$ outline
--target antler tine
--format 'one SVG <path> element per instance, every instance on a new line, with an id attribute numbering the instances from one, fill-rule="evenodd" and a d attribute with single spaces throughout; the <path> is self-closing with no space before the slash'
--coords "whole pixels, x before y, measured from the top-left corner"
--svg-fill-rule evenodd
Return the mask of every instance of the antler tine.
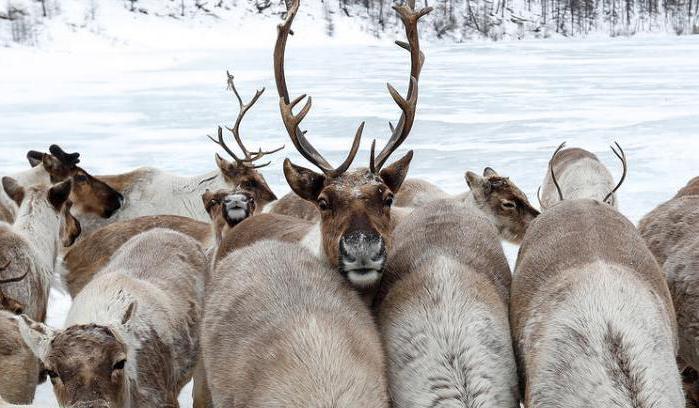
<path id="1" fill-rule="evenodd" d="M 245 115 L 259 99 L 265 91 L 264 87 L 256 92 L 252 99 L 246 104 L 244 103 L 235 86 L 234 81 L 234 76 L 227 71 L 227 80 L 228 88 L 233 91 L 239 103 L 239 112 L 233 127 L 227 129 L 232 132 L 235 140 L 243 152 L 247 160 L 251 159 L 251 155 L 248 149 L 244 145 L 240 136 L 240 126 Z"/>
<path id="2" fill-rule="evenodd" d="M 543 205 L 542 203 L 540 194 L 541 190 L 541 186 L 539 186 L 537 190 L 537 197 L 539 204 L 540 207 L 543 211 Z"/>
<path id="3" fill-rule="evenodd" d="M 285 48 L 292 24 L 300 6 L 300 0 L 287 0 L 287 15 L 284 21 L 278 25 L 278 34 L 273 55 L 275 79 L 280 100 L 280 108 L 282 119 L 293 144 L 302 156 L 321 170 L 329 177 L 337 177 L 347 170 L 357 154 L 363 129 L 364 123 L 360 125 L 355 135 L 352 147 L 346 159 L 339 167 L 335 168 L 310 144 L 306 137 L 307 132 L 300 129 L 299 125 L 308 113 L 312 105 L 312 98 L 308 97 L 307 102 L 298 114 L 294 115 L 293 108 L 307 96 L 305 94 L 291 101 L 286 82 L 284 67 Z"/>
<path id="4" fill-rule="evenodd" d="M 606 202 L 621 186 L 625 180 L 627 173 L 628 167 L 626 158 L 625 153 L 619 144 L 615 142 L 616 147 L 618 148 L 619 152 L 613 147 L 615 146 L 610 146 L 614 154 L 621 160 L 623 168 L 622 176 L 618 183 L 611 192 L 607 194 L 603 201 Z"/>
<path id="5" fill-rule="evenodd" d="M 385 147 L 381 150 L 377 157 L 370 157 L 370 170 L 375 173 L 379 171 L 391 154 L 405 141 L 411 130 L 414 122 L 418 93 L 418 81 L 425 58 L 424 53 L 420 50 L 417 26 L 418 20 L 432 11 L 432 7 L 426 7 L 415 12 L 415 0 L 410 0 L 405 5 L 393 5 L 393 9 L 397 12 L 405 27 L 408 42 L 396 41 L 396 44 L 410 52 L 411 60 L 410 80 L 406 97 L 405 99 L 396 91 L 394 87 L 388 84 L 388 90 L 394 100 L 399 106 L 402 112 L 396 127 L 391 126 L 391 136 Z"/>
<path id="6" fill-rule="evenodd" d="M 549 169 L 552 180 L 556 188 L 559 198 L 560 202 L 564 200 L 561 188 L 560 187 L 556 178 L 555 173 L 553 169 L 553 162 L 559 152 L 565 147 L 566 143 L 565 140 L 564 142 L 560 144 L 553 154 L 549 162 Z"/>
<path id="7" fill-rule="evenodd" d="M 223 138 L 223 130 L 219 125 L 218 130 L 218 141 L 209 135 L 206 136 L 222 148 L 240 165 L 242 165 L 248 161 L 249 164 L 250 160 L 240 159 L 226 144 Z"/>

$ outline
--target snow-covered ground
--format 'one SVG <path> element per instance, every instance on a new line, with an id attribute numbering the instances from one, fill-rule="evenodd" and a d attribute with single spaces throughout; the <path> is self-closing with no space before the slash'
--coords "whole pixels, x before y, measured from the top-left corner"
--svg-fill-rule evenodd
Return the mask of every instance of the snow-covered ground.
<path id="1" fill-rule="evenodd" d="M 699 36 L 575 41 L 554 40 L 446 45 L 423 44 L 428 58 L 421 79 L 419 110 L 413 132 L 401 150 L 416 150 L 410 175 L 429 180 L 456 194 L 466 189 L 463 172 L 490 166 L 512 178 L 536 202 L 535 195 L 553 149 L 562 141 L 597 152 L 617 178 L 621 167 L 607 146 L 617 140 L 626 150 L 630 166 L 628 179 L 620 193 L 620 210 L 635 222 L 699 172 Z M 213 169 L 216 146 L 205 138 L 220 124 L 232 124 L 238 106 L 225 87 L 225 69 L 236 75 L 238 88 L 247 100 L 262 85 L 269 89 L 243 123 L 243 137 L 252 146 L 273 147 L 286 143 L 288 148 L 277 155 L 263 173 L 279 196 L 288 191 L 280 167 L 285 156 L 304 163 L 292 148 L 280 122 L 271 62 L 272 45 L 251 40 L 251 48 L 227 49 L 212 46 L 157 48 L 95 47 L 56 51 L 19 48 L 0 49 L 0 173 L 7 174 L 28 167 L 24 155 L 28 149 L 46 150 L 52 142 L 82 154 L 82 165 L 94 174 L 116 173 L 144 165 L 155 166 L 183 174 L 203 173 Z M 308 93 L 314 97 L 314 106 L 305 123 L 309 138 L 334 164 L 343 159 L 358 123 L 366 119 L 365 137 L 356 164 L 366 165 L 371 139 L 388 136 L 387 120 L 396 121 L 399 111 L 384 88 L 386 80 L 405 90 L 408 55 L 391 44 L 344 45 L 326 41 L 318 46 L 301 45 L 292 37 L 287 54 L 287 76 L 292 94 Z M 48 322 L 60 327 L 70 304 L 66 297 L 52 293 Z M 49 384 L 42 385 L 35 401 L 40 408 L 56 406 Z M 191 406 L 189 388 L 182 395 L 183 406 Z M 508 255 L 512 260 L 517 251 L 508 245 Z"/>

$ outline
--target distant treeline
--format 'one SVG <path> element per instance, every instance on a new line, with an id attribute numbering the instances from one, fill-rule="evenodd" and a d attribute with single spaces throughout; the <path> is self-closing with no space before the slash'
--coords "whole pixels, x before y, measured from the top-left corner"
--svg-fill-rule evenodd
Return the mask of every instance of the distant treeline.
<path id="1" fill-rule="evenodd" d="M 496 39 L 562 36 L 583 36 L 594 33 L 614 36 L 635 34 L 641 32 L 669 32 L 679 34 L 699 34 L 699 0 L 417 0 L 418 6 L 431 6 L 435 9 L 421 27 L 424 36 L 460 42 L 480 37 Z M 86 19 L 95 19 L 95 11 L 102 5 L 101 1 L 120 2 L 125 11 L 179 19 L 212 16 L 222 19 L 235 17 L 237 19 L 282 16 L 286 10 L 284 0 L 79 0 Z M 338 18 L 355 20 L 358 28 L 378 37 L 400 30 L 400 24 L 391 8 L 395 1 L 389 0 L 305 0 L 305 11 L 325 24 L 327 34 L 333 36 Z M 43 20 L 59 15 L 66 1 L 77 2 L 74 0 L 0 0 L 0 40 L 4 39 L 1 32 L 10 33 L 12 41 L 22 42 L 31 39 L 35 25 L 41 25 Z"/>

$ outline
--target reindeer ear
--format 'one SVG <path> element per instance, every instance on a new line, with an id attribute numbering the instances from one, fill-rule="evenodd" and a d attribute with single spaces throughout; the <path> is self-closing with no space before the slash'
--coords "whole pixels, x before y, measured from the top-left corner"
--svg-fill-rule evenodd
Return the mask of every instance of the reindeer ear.
<path id="1" fill-rule="evenodd" d="M 54 208 L 58 211 L 60 211 L 62 206 L 68 199 L 71 191 L 72 185 L 71 179 L 68 179 L 51 187 L 48 192 L 48 200 Z"/>
<path id="2" fill-rule="evenodd" d="M 226 172 L 230 170 L 231 163 L 223 158 L 217 153 L 215 155 L 215 160 L 217 165 L 222 172 Z"/>
<path id="3" fill-rule="evenodd" d="M 42 164 L 44 153 L 32 150 L 31 150 L 29 151 L 28 151 L 26 156 L 32 168 Z"/>
<path id="4" fill-rule="evenodd" d="M 475 173 L 468 170 L 465 174 L 465 179 L 469 187 L 473 193 L 477 197 L 484 197 L 485 193 L 487 182 L 483 177 L 479 176 Z"/>
<path id="5" fill-rule="evenodd" d="M 495 170 L 490 167 L 486 167 L 483 172 L 483 176 L 485 177 L 498 176 L 498 174 Z"/>
<path id="6" fill-rule="evenodd" d="M 380 171 L 380 176 L 385 184 L 386 184 L 393 193 L 397 193 L 406 177 L 409 169 L 409 166 L 413 156 L 413 151 L 411 150 L 403 157 Z"/>
<path id="7" fill-rule="evenodd" d="M 38 359 L 45 363 L 50 350 L 50 344 L 56 334 L 56 332 L 48 326 L 42 323 L 34 321 L 25 315 L 21 315 L 16 318 L 18 324 L 19 330 L 24 341 Z"/>
<path id="8" fill-rule="evenodd" d="M 209 189 L 206 189 L 204 193 L 202 195 L 202 202 L 206 211 L 209 212 L 209 211 L 211 207 L 210 202 L 214 195 Z"/>
<path id="9" fill-rule="evenodd" d="M 81 225 L 79 221 L 73 216 L 71 212 L 72 202 L 67 200 L 61 211 L 63 217 L 63 221 L 61 229 L 61 239 L 64 247 L 68 247 L 72 246 L 75 241 L 81 233 Z"/>
<path id="10" fill-rule="evenodd" d="M 3 188 L 7 195 L 20 207 L 23 200 L 24 200 L 25 194 L 24 188 L 18 184 L 18 182 L 14 179 L 8 176 L 2 178 L 2 182 Z"/>
<path id="11" fill-rule="evenodd" d="M 288 159 L 285 159 L 283 166 L 284 174 L 287 181 L 292 190 L 300 197 L 308 201 L 315 202 L 320 194 L 325 184 L 326 179 L 324 175 L 315 172 L 309 169 L 295 165 Z"/>

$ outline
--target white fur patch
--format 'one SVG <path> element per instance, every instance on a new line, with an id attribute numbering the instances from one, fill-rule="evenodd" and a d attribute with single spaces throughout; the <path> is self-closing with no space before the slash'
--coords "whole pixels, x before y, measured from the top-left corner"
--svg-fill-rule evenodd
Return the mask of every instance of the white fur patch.
<path id="1" fill-rule="evenodd" d="M 320 223 L 316 223 L 301 241 L 301 246 L 307 249 L 317 257 L 321 257 L 324 253 L 322 246 L 322 237 Z"/>
<path id="2" fill-rule="evenodd" d="M 245 209 L 239 208 L 235 208 L 233 209 L 229 209 L 227 210 L 227 214 L 230 220 L 235 221 L 244 220 L 247 216 L 247 212 Z"/>
<path id="3" fill-rule="evenodd" d="M 359 273 L 355 271 L 348 271 L 347 276 L 348 280 L 355 286 L 364 287 L 372 286 L 378 281 L 381 276 L 377 270 L 373 270 L 363 273 Z"/>
<path id="4" fill-rule="evenodd" d="M 566 407 L 581 407 L 595 406 L 676 408 L 684 406 L 684 398 L 675 357 L 675 337 L 661 299 L 648 290 L 635 274 L 624 267 L 596 262 L 565 273 L 574 281 L 572 288 L 568 279 L 564 284 L 571 289 L 559 303 L 532 304 L 533 309 L 543 311 L 525 323 L 522 354 L 535 370 L 528 372 L 528 385 L 532 406 L 559 406 L 563 400 Z M 628 383 L 633 383 L 640 391 L 630 393 Z M 557 293 L 564 288 L 551 288 Z"/>

